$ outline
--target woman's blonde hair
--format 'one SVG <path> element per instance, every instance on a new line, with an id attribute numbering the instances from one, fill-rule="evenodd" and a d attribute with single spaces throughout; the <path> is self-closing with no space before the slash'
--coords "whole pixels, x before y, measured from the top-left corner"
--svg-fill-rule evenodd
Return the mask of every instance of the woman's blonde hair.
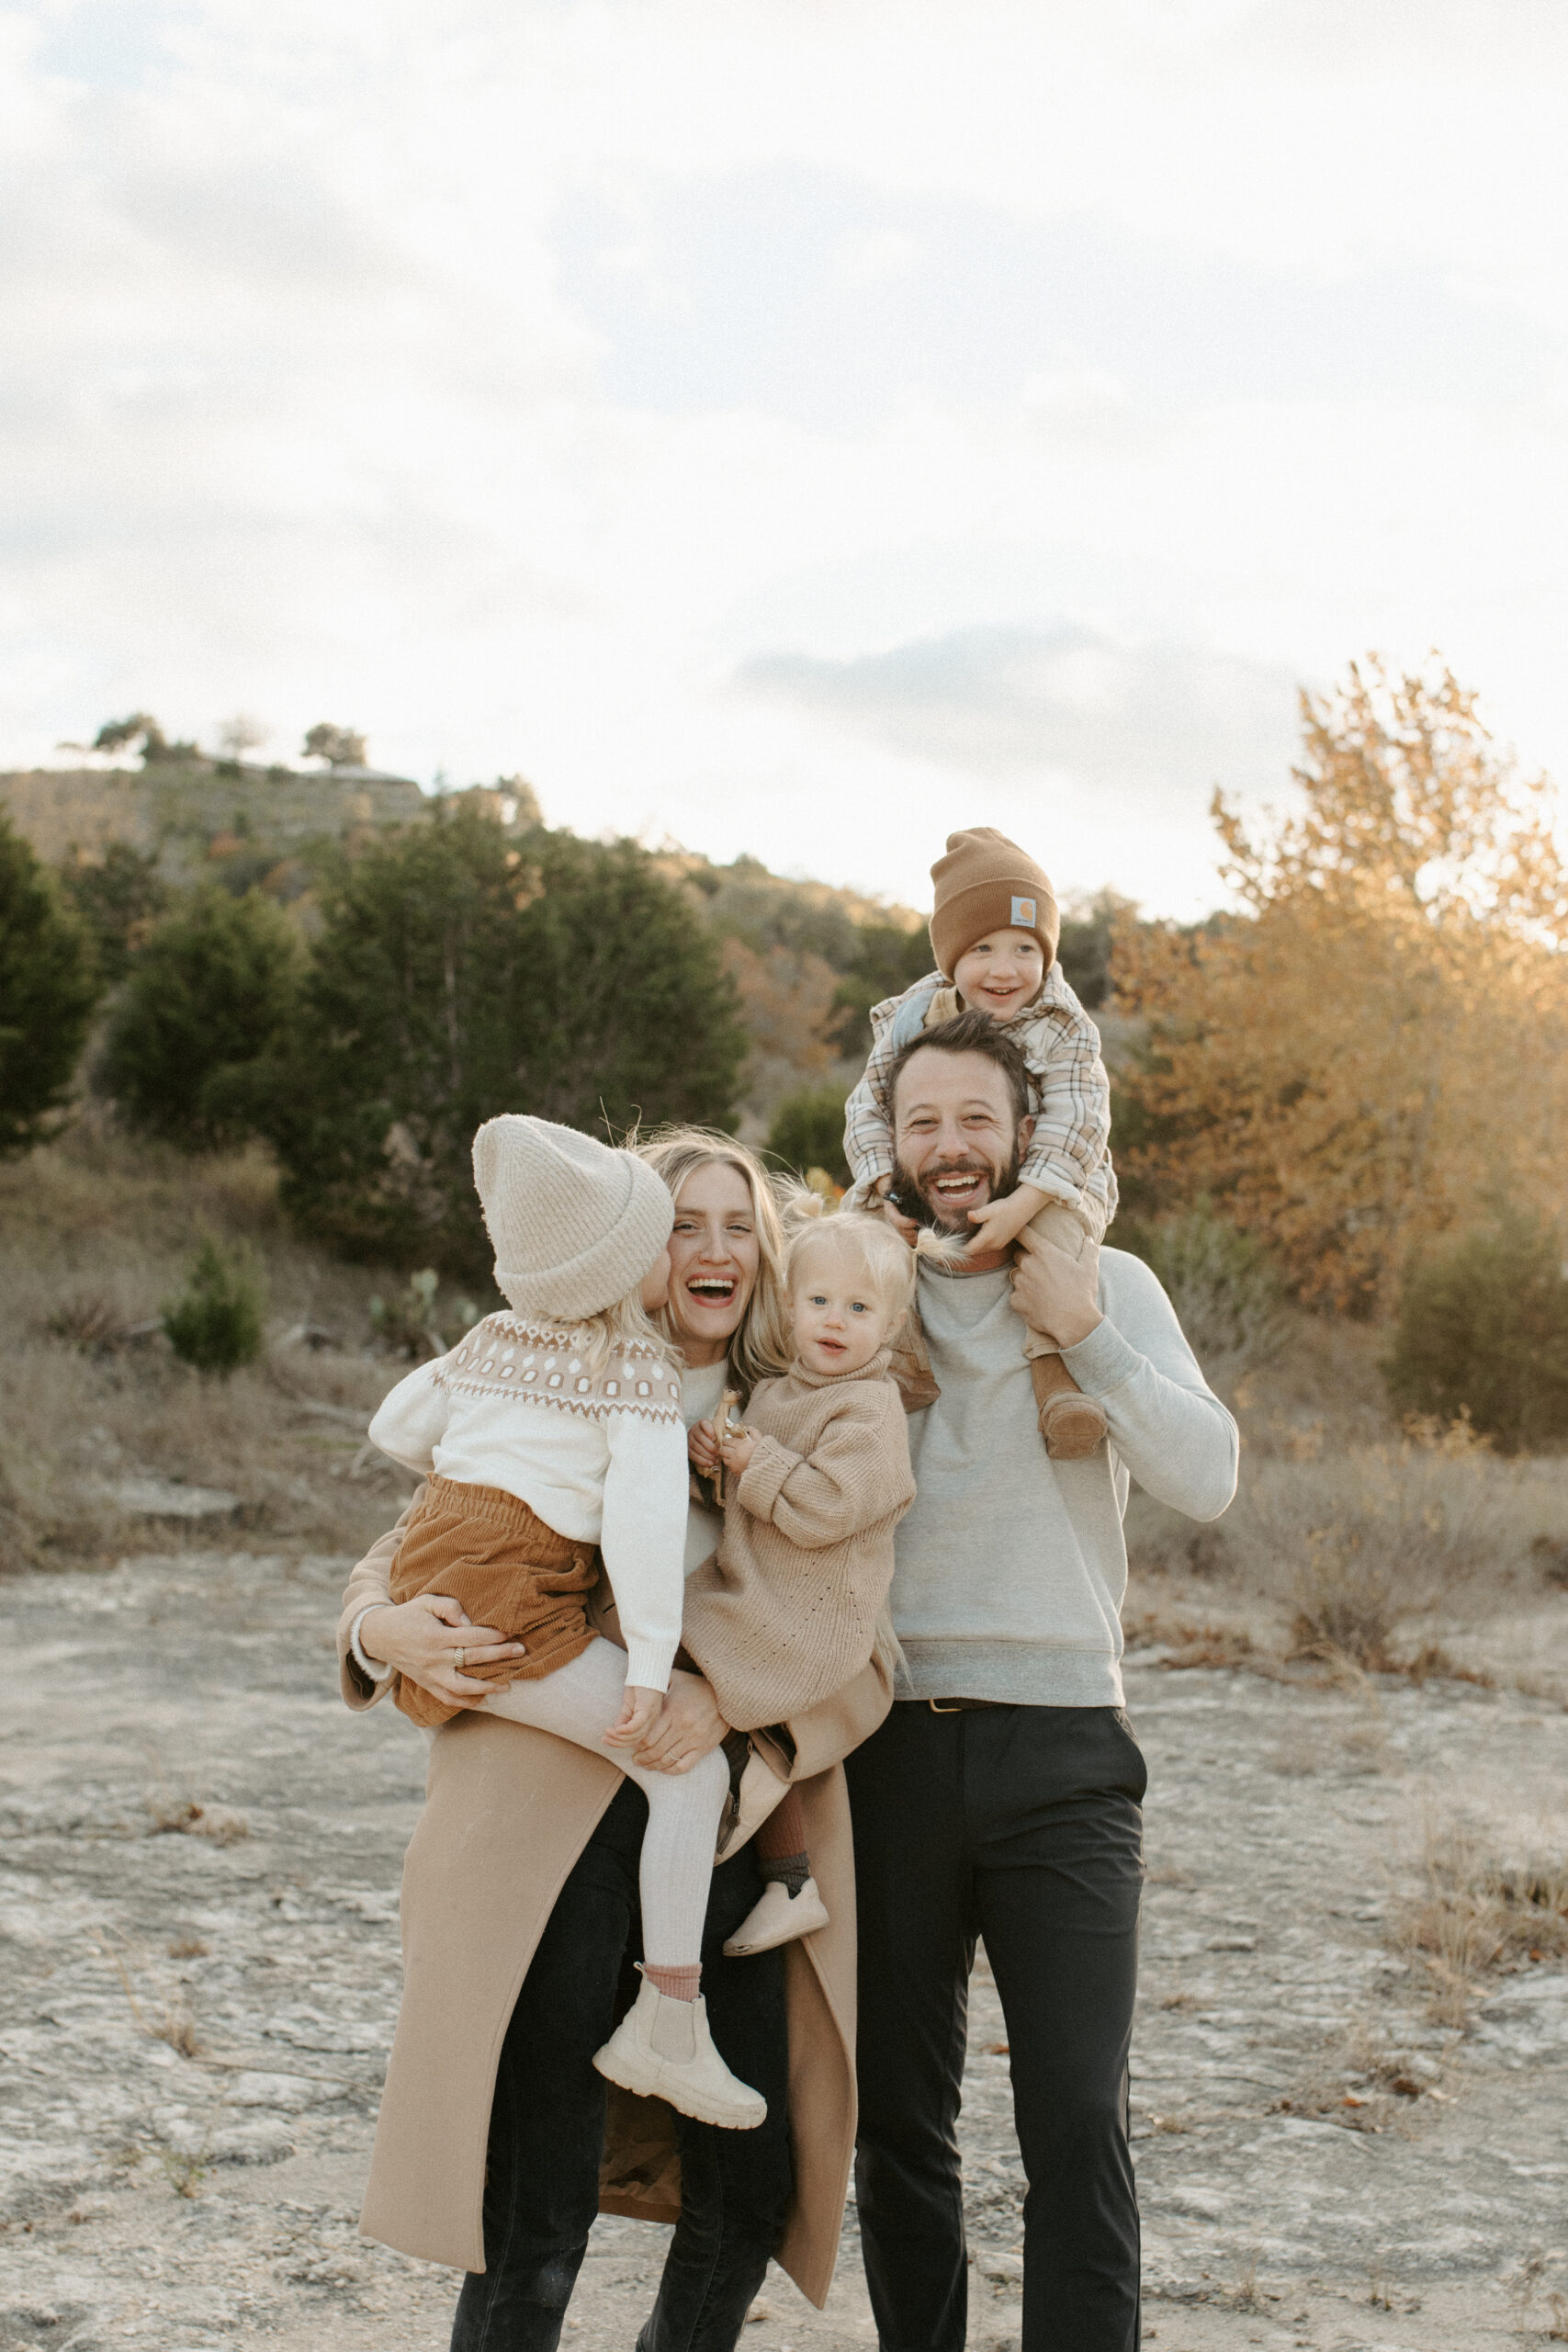
<path id="1" fill-rule="evenodd" d="M 784 1270 L 784 1237 L 772 1182 L 758 1158 L 729 1136 L 694 1125 L 671 1125 L 629 1140 L 643 1159 L 662 1178 L 678 1207 L 681 1192 L 691 1176 L 710 1164 L 730 1167 L 744 1180 L 750 1196 L 759 1247 L 758 1278 L 740 1324 L 729 1343 L 728 1363 L 747 1396 L 760 1381 L 786 1372 L 794 1354 Z M 654 1318 L 665 1345 L 679 1350 L 680 1340 L 667 1308 Z"/>
<path id="2" fill-rule="evenodd" d="M 784 1271 L 786 1288 L 793 1295 L 802 1261 L 812 1250 L 829 1247 L 860 1259 L 868 1284 L 896 1326 L 908 1314 L 916 1295 L 917 1254 L 880 1216 L 854 1209 L 830 1212 L 821 1196 L 806 1187 L 792 1189 L 784 1208 L 786 1242 Z"/>

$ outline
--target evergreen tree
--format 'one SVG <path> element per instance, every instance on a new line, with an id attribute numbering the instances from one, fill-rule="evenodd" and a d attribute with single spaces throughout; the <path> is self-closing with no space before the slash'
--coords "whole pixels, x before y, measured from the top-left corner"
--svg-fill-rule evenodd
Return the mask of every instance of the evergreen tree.
<path id="1" fill-rule="evenodd" d="M 66 1100 L 99 990 L 90 936 L 77 916 L 62 902 L 53 879 L 0 811 L 0 1156 L 27 1152 L 51 1130 Z"/>
<path id="2" fill-rule="evenodd" d="M 118 841 L 108 843 L 100 863 L 77 862 L 62 868 L 61 880 L 65 896 L 92 933 L 100 978 L 107 986 L 116 986 L 126 978 L 134 952 L 145 944 L 152 926 L 168 909 L 169 889 L 157 875 L 155 855 Z"/>
<path id="3" fill-rule="evenodd" d="M 238 899 L 209 888 L 165 918 L 134 957 L 123 997 L 111 1023 L 97 1076 L 131 1128 L 195 1149 L 215 1148 L 240 1139 L 253 1124 L 245 1074 L 279 1042 L 295 1000 L 301 957 L 297 933 L 280 908 L 254 890 Z"/>
<path id="4" fill-rule="evenodd" d="M 470 1170 L 471 1136 L 487 1116 L 523 1111 L 603 1134 L 673 1117 L 719 1125 L 729 1118 L 745 1042 L 715 943 L 678 888 L 635 843 L 596 844 L 540 829 L 520 848 L 482 813 L 460 809 L 367 849 L 329 892 L 296 1027 L 266 1071 L 264 1124 L 282 1159 L 284 1202 L 303 1224 L 353 1254 L 387 1255 L 479 1272 L 490 1262 Z"/>
<path id="5" fill-rule="evenodd" d="M 767 1140 L 767 1152 L 803 1179 L 815 1168 L 824 1171 L 834 1182 L 847 1189 L 852 1180 L 844 1150 L 845 1090 L 839 1084 L 798 1091 L 781 1101 L 775 1110 Z"/>

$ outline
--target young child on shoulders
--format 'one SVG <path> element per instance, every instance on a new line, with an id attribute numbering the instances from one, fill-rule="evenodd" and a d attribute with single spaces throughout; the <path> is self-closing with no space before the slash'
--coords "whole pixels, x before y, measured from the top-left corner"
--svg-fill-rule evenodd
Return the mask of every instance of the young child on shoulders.
<path id="1" fill-rule="evenodd" d="M 853 1211 L 798 1222 L 784 1263 L 795 1355 L 786 1374 L 758 1384 L 741 1428 L 700 1421 L 690 1434 L 691 1460 L 709 1476 L 723 1463 L 725 1528 L 716 1555 L 687 1580 L 683 1645 L 701 1668 L 723 1659 L 723 1675 L 713 1674 L 727 1717 L 738 1732 L 760 1731 L 823 1702 L 880 1654 L 887 1668 L 888 1696 L 897 1653 L 886 1607 L 894 1567 L 894 1531 L 914 1498 L 903 1404 L 888 1372 L 891 1347 L 913 1299 L 916 1256 L 885 1221 Z M 736 1818 L 723 1853 L 726 1860 L 755 1831 L 765 1893 L 724 1949 L 732 1956 L 761 1952 L 828 1924 L 811 1871 L 800 1799 L 754 1745 L 739 1783 Z"/>
<path id="2" fill-rule="evenodd" d="M 950 834 L 946 853 L 931 868 L 935 897 L 930 929 L 938 970 L 872 1010 L 873 1045 L 866 1069 L 846 1104 L 846 1151 L 854 1181 L 845 1206 L 875 1206 L 907 1232 L 908 1222 L 892 1193 L 897 1174 L 888 1077 L 900 1053 L 927 1031 L 967 1010 L 987 1014 L 1015 1041 L 1028 1066 L 1034 1127 L 1012 1193 L 971 1214 L 974 1255 L 1008 1248 L 1025 1228 L 1077 1259 L 1088 1242 L 1100 1243 L 1116 1207 L 1117 1187 L 1110 1156 L 1110 1089 L 1097 1031 L 1055 963 L 1060 921 L 1052 885 L 1041 866 L 991 827 Z M 1053 1458 L 1078 1458 L 1092 1453 L 1106 1432 L 1104 1411 L 1080 1392 L 1052 1342 L 1030 1330 L 1026 1339 L 1042 1432 Z M 911 1317 L 911 1408 L 937 1394 L 922 1342 Z"/>
<path id="3" fill-rule="evenodd" d="M 498 1686 L 482 1709 L 613 1757 L 649 1802 L 639 1869 L 645 1961 L 637 2000 L 593 2063 L 609 2079 L 715 2125 L 748 2130 L 765 2120 L 765 2100 L 732 2075 L 712 2042 L 701 1990 L 701 1940 L 729 1772 L 718 1751 L 682 1776 L 643 1769 L 632 1758 L 660 1715 L 681 1633 L 688 1477 L 679 1372 L 649 1318 L 667 1298 L 673 1204 L 662 1180 L 633 1154 L 537 1118 L 507 1115 L 486 1122 L 474 1139 L 474 1168 L 502 1291 L 513 1311 L 489 1316 L 453 1351 L 400 1382 L 369 1424 L 373 1443 L 430 1482 L 409 1521 L 391 1571 L 392 1601 L 436 1592 L 460 1601 L 469 1619 L 525 1645 L 523 1657 L 465 1669 Z M 613 1583 L 626 1649 L 593 1632 L 585 1611 L 601 1554 Z M 417 1724 L 434 1724 L 458 1713 L 400 1676 L 396 1702 Z"/>

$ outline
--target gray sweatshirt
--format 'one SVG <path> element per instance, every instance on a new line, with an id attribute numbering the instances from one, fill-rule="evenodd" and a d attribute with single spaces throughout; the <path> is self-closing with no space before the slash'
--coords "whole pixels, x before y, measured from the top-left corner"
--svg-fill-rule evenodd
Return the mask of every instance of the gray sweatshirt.
<path id="1" fill-rule="evenodd" d="M 1008 1272 L 953 1274 L 922 1263 L 918 1301 L 941 1397 L 908 1423 L 918 1498 L 897 1529 L 891 1609 L 907 1663 L 897 1695 L 903 1698 L 971 1697 L 1021 1704 L 1089 1706 L 1122 1704 L 1120 1612 L 1128 1577 L 1122 1522 L 1131 1473 L 1152 1497 L 1199 1521 L 1218 1518 L 1235 1495 L 1239 1438 L 1234 1419 L 1206 1385 L 1158 1278 L 1137 1258 L 1108 1247 L 1100 1255 L 1100 1303 L 1106 1320 L 1063 1357 L 1080 1388 L 1105 1408 L 1110 1443 L 1082 1461 L 1051 1462 L 1039 1433 L 1022 1319 L 1010 1307 Z"/>

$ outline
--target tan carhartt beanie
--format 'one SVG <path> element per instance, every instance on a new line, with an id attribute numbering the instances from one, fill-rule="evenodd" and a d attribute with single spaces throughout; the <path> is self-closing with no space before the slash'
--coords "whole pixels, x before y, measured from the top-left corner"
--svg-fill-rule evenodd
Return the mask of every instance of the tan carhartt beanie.
<path id="1" fill-rule="evenodd" d="M 585 1134 L 538 1118 L 509 1114 L 486 1121 L 473 1139 L 473 1166 L 487 1227 L 496 1254 L 495 1283 L 520 1316 L 580 1322 L 602 1311 L 632 1292 L 654 1264 L 672 1228 L 673 1203 L 668 1189 L 649 1166 L 628 1151 L 610 1148 Z"/>
<path id="2" fill-rule="evenodd" d="M 1055 958 L 1059 934 L 1059 914 L 1051 882 L 1042 868 L 1013 842 L 990 827 L 960 831 L 948 836 L 947 854 L 933 865 L 934 907 L 929 929 L 938 967 L 951 982 L 957 959 L 991 930 L 1016 929 L 1032 933 L 1041 942 L 1048 971 Z"/>

